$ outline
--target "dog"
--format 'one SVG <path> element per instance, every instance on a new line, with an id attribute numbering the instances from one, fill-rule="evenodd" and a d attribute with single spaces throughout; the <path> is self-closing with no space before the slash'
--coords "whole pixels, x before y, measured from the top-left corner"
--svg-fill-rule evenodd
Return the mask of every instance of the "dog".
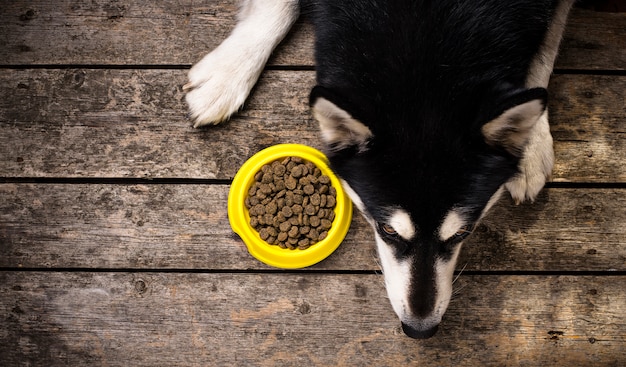
<path id="1" fill-rule="evenodd" d="M 278 45 L 301 13 L 308 15 L 314 25 L 317 85 L 311 90 L 310 103 L 331 166 L 354 203 L 373 228 L 388 297 L 406 335 L 415 339 L 434 336 L 451 299 L 453 274 L 462 243 L 506 189 L 517 203 L 534 200 L 550 175 L 554 158 L 547 111 L 547 88 L 572 0 L 300 0 L 243 0 L 238 17 L 238 23 L 227 39 L 190 69 L 186 98 L 196 128 L 226 120 L 243 105 L 274 48 Z"/>

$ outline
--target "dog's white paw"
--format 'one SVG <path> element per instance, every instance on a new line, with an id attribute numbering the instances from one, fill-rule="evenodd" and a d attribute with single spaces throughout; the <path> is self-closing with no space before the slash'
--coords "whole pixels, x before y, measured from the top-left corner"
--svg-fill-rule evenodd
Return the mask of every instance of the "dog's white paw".
<path id="1" fill-rule="evenodd" d="M 189 71 L 189 81 L 183 88 L 186 92 L 186 101 L 189 107 L 190 117 L 194 123 L 194 127 L 217 124 L 228 119 L 233 114 L 239 110 L 246 100 L 260 73 L 259 66 L 249 60 L 242 60 L 237 49 L 229 48 L 229 44 L 223 44 L 212 52 L 208 54 Z"/>
<path id="2" fill-rule="evenodd" d="M 547 111 L 545 111 L 534 128 L 519 165 L 520 172 L 504 185 L 508 191 L 509 191 L 516 204 L 526 201 L 534 201 L 550 176 L 553 168 L 554 162 L 553 140 L 549 130 L 549 126 L 547 116 Z"/>

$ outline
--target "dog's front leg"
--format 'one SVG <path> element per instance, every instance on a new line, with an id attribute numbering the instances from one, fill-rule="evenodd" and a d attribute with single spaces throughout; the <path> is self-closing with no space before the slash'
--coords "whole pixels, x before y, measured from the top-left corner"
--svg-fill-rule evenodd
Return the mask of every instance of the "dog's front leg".
<path id="1" fill-rule="evenodd" d="M 519 165 L 520 172 L 504 185 L 509 192 L 516 203 L 517 204 L 527 200 L 534 201 L 538 194 L 545 184 L 552 171 L 554 162 L 553 141 L 550 131 L 548 120 L 548 112 L 546 109 L 533 128 Z"/>
<path id="2" fill-rule="evenodd" d="M 529 139 L 519 166 L 519 174 L 514 177 L 505 185 L 516 203 L 520 203 L 527 200 L 534 201 L 550 175 L 554 164 L 553 140 L 549 130 L 548 113 L 546 109 L 530 133 Z M 526 82 L 527 88 L 538 87 L 547 88 L 556 58 L 568 15 L 575 0 L 561 0 L 557 6 L 553 18 L 542 45 L 530 66 Z"/>
<path id="3" fill-rule="evenodd" d="M 239 12 L 237 25 L 227 39 L 214 50 L 193 66 L 189 73 L 189 82 L 183 87 L 187 91 L 186 98 L 195 127 L 218 123 L 226 120 L 242 106 L 261 73 L 272 51 L 285 36 L 299 15 L 298 0 L 244 0 Z"/>

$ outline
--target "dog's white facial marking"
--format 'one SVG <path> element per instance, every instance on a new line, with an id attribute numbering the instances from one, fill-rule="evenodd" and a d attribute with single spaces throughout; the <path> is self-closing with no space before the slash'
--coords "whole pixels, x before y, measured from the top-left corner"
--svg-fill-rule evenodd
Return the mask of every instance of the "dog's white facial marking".
<path id="1" fill-rule="evenodd" d="M 439 229 L 439 238 L 441 241 L 445 241 L 449 239 L 457 233 L 461 228 L 467 224 L 467 220 L 465 218 L 458 209 L 451 209 L 445 217 Z"/>
<path id="2" fill-rule="evenodd" d="M 386 223 L 391 226 L 396 232 L 399 236 L 406 240 L 410 240 L 415 236 L 416 230 L 414 225 L 409 215 L 405 210 L 401 209 L 394 209 L 392 213 Z"/>
<path id="3" fill-rule="evenodd" d="M 455 267 L 461 246 L 457 245 L 449 260 L 437 259 L 434 264 L 434 273 L 436 288 L 436 296 L 434 306 L 431 313 L 426 316 L 417 317 L 411 313 L 410 298 L 410 290 L 413 279 L 411 275 L 411 257 L 396 259 L 393 247 L 384 242 L 380 236 L 376 233 L 376 243 L 383 271 L 387 293 L 393 309 L 402 322 L 417 329 L 427 330 L 439 324 L 449 304 L 452 293 L 452 283 Z"/>
<path id="4" fill-rule="evenodd" d="M 454 272 L 461 247 L 460 243 L 454 250 L 453 254 L 449 260 L 438 259 L 436 263 L 435 268 L 437 291 L 437 296 L 434 311 L 431 317 L 439 323 L 449 304 L 452 294 L 452 284 L 454 276 Z"/>
<path id="5" fill-rule="evenodd" d="M 408 305 L 409 287 L 411 275 L 410 268 L 410 258 L 405 258 L 399 261 L 394 254 L 394 250 L 391 246 L 384 242 L 377 232 L 375 236 L 377 248 L 384 277 L 387 293 L 392 307 L 401 320 L 406 317 L 408 310 Z"/>
<path id="6" fill-rule="evenodd" d="M 359 196 L 345 180 L 341 179 L 340 180 L 341 184 L 343 188 L 346 193 L 350 198 L 354 205 L 366 216 L 366 212 L 365 207 L 363 202 Z"/>

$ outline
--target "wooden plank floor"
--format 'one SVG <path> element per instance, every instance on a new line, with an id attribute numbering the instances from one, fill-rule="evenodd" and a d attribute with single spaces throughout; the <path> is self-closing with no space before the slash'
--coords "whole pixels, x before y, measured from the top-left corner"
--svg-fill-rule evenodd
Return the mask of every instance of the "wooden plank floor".
<path id="1" fill-rule="evenodd" d="M 187 118 L 182 89 L 189 66 L 228 35 L 235 22 L 235 0 L 195 1 L 187 0 L 163 1 L 97 0 L 88 2 L 35 0 L 4 2 L 0 10 L 0 332 L 0 366 L 396 366 L 400 365 L 473 366 L 624 366 L 626 360 L 626 14 L 574 9 L 550 88 L 550 110 L 557 161 L 552 180 L 534 204 L 513 205 L 507 196 L 498 204 L 463 249 L 455 295 L 437 336 L 421 342 L 405 337 L 388 302 L 376 260 L 371 230 L 360 216 L 355 216 L 347 238 L 335 253 L 318 265 L 297 271 L 277 271 L 254 260 L 228 225 L 226 206 L 229 183 L 241 164 L 256 151 L 276 143 L 295 142 L 320 147 L 316 126 L 307 107 L 308 92 L 314 83 L 311 26 L 301 21 L 276 52 L 243 111 L 223 126 L 194 130 Z"/>

